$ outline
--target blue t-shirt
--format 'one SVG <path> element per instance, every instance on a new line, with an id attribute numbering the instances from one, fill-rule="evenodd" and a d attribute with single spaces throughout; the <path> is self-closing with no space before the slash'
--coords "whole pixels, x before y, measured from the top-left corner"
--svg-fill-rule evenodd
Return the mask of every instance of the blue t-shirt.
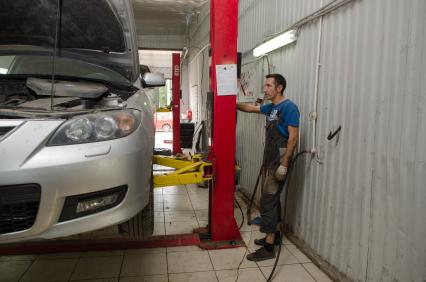
<path id="1" fill-rule="evenodd" d="M 297 105 L 290 100 L 287 99 L 275 105 L 273 103 L 267 104 L 260 107 L 260 111 L 265 114 L 268 122 L 272 120 L 277 120 L 279 116 L 281 117 L 278 123 L 278 128 L 281 134 L 287 139 L 289 138 L 288 126 L 299 127 L 300 115 L 299 109 L 298 109 Z"/>

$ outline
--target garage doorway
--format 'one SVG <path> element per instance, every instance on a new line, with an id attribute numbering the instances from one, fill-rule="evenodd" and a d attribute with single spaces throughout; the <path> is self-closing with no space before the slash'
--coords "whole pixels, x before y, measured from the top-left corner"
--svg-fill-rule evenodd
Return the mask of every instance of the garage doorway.
<path id="1" fill-rule="evenodd" d="M 178 51 L 168 50 L 147 50 L 139 50 L 139 58 L 141 66 L 146 71 L 163 74 L 166 81 L 166 85 L 162 87 L 145 90 L 149 93 L 157 111 L 154 117 L 156 132 L 155 148 L 161 148 L 172 149 L 173 135 L 172 131 L 173 127 L 173 116 L 171 111 L 172 91 L 172 84 L 171 80 L 172 76 L 172 53 L 176 53 Z"/>
<path id="2" fill-rule="evenodd" d="M 167 111 L 157 110 L 154 117 L 155 125 L 155 148 L 161 148 L 172 149 L 173 135 L 173 115 L 172 111 Z M 172 88 L 170 79 L 166 79 L 166 85 L 160 88 L 157 88 L 158 105 L 157 109 L 165 109 L 170 107 L 172 98 Z"/>

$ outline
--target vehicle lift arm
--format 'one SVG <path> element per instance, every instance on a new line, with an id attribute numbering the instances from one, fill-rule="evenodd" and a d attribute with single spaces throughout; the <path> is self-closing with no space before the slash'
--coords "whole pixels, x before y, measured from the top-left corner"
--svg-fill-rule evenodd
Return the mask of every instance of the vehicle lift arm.
<path id="1" fill-rule="evenodd" d="M 213 175 L 211 173 L 212 164 L 207 162 L 202 161 L 200 155 L 194 155 L 190 161 L 178 159 L 173 157 L 169 157 L 160 155 L 153 155 L 153 164 L 169 167 L 175 168 L 177 170 L 167 174 L 154 175 L 154 188 L 158 188 L 162 187 L 178 185 L 191 184 L 199 183 L 204 181 L 208 181 L 213 179 Z"/>

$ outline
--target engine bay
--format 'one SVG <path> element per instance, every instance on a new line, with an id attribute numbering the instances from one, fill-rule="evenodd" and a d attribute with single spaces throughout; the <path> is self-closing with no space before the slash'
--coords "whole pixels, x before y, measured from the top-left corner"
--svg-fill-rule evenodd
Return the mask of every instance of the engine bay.
<path id="1" fill-rule="evenodd" d="M 100 110 L 119 109 L 125 107 L 125 102 L 135 91 L 135 89 L 123 89 L 113 88 L 97 82 L 61 80 L 55 80 L 53 88 L 54 95 L 52 98 L 52 83 L 50 79 L 45 79 L 30 77 L 26 79 L 4 79 L 0 80 L 0 117 L 4 118 L 11 117 L 15 118 L 20 117 L 25 118 L 29 117 L 46 116 L 51 116 L 81 114 L 81 112 L 89 112 L 95 110 Z"/>

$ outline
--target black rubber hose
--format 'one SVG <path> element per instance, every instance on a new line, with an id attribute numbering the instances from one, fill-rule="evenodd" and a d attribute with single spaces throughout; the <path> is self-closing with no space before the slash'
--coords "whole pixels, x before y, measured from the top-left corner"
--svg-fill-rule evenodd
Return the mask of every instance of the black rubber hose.
<path id="1" fill-rule="evenodd" d="M 254 190 L 251 196 L 251 197 L 248 208 L 246 213 L 247 219 L 247 224 L 250 225 L 251 225 L 251 210 L 254 200 L 254 198 L 258 188 L 260 179 L 263 171 L 263 165 L 261 165 L 258 176 L 256 182 Z"/>
<path id="2" fill-rule="evenodd" d="M 272 270 L 267 281 L 268 282 L 272 281 L 272 277 L 276 269 L 277 265 L 280 255 L 282 247 L 282 243 L 284 236 L 284 226 L 286 221 L 287 207 L 287 203 L 289 187 L 285 191 L 284 202 L 285 204 L 283 217 L 281 229 L 280 239 L 280 243 L 276 259 Z M 280 188 L 279 193 L 282 191 L 289 177 L 292 170 L 294 164 L 300 156 L 306 153 L 312 153 L 309 151 L 301 151 L 292 159 L 289 165 L 288 172 Z"/>
<path id="3" fill-rule="evenodd" d="M 244 223 L 244 213 L 239 203 L 236 199 L 234 195 L 234 200 L 240 210 L 242 216 L 242 220 L 240 224 L 239 229 L 241 229 Z"/>

